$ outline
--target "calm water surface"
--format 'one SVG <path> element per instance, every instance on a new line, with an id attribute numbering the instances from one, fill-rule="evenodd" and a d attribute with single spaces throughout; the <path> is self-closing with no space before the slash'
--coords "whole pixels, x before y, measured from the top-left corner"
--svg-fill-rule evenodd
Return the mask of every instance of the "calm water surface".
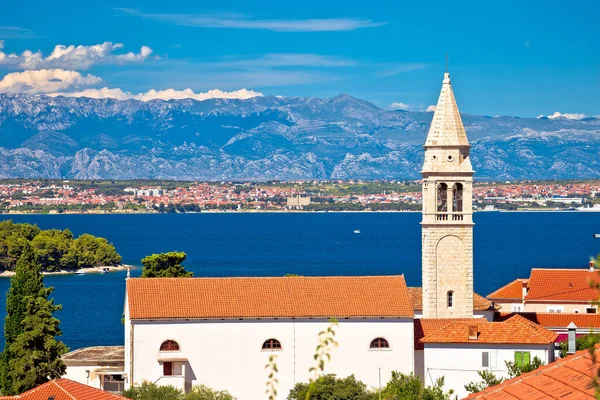
<path id="1" fill-rule="evenodd" d="M 26 215 L 12 216 L 0 215 L 0 219 L 10 218 L 17 222 L 35 223 L 42 228 L 70 229 L 75 235 L 89 233 L 106 238 L 113 243 L 127 264 L 140 265 L 141 258 L 152 253 L 177 250 L 187 252 L 186 267 L 198 276 L 281 276 L 287 273 L 306 275 L 349 275 L 404 274 L 409 285 L 420 286 L 421 274 L 420 213 L 328 213 L 200 214 L 128 215 Z M 564 212 L 528 212 L 500 213 L 475 213 L 474 252 L 475 290 L 484 296 L 515 278 L 529 276 L 530 268 L 586 268 L 590 257 L 600 252 L 600 239 L 593 239 L 593 233 L 600 233 L 600 213 Z M 63 339 L 71 349 L 94 345 L 114 345 L 123 343 L 123 328 L 120 321 L 123 309 L 125 272 L 96 275 L 47 276 L 45 283 L 55 287 L 54 298 L 64 309 L 57 313 L 64 334 Z M 0 291 L 7 292 L 9 279 L 0 279 Z M 138 269 L 132 272 L 135 277 L 142 272 Z M 4 309 L 2 305 L 0 316 L 4 320 Z M 352 233 L 359 228 L 360 234 Z"/>

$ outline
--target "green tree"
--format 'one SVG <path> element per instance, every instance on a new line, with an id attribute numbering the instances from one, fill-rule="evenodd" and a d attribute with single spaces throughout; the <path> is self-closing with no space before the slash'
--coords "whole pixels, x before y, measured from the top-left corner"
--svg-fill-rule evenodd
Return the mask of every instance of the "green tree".
<path id="1" fill-rule="evenodd" d="M 123 396 L 133 400 L 185 400 L 182 391 L 171 386 L 159 386 L 154 383 L 145 382 L 144 381 L 140 387 L 133 387 L 122 392 Z"/>
<path id="2" fill-rule="evenodd" d="M 146 257 L 141 260 L 143 266 L 142 277 L 152 278 L 153 277 L 192 277 L 194 273 L 186 271 L 186 270 L 182 263 L 186 258 L 186 254 L 183 252 L 169 252 L 165 253 L 155 254 Z"/>
<path id="3" fill-rule="evenodd" d="M 359 381 L 352 375 L 345 378 L 338 378 L 333 374 L 325 374 L 316 379 L 311 389 L 311 383 L 297 383 L 290 392 L 287 398 L 289 400 L 305 400 L 310 388 L 310 400 L 373 400 L 378 399 L 378 395 L 368 390 L 366 385 L 363 382 Z"/>
<path id="4" fill-rule="evenodd" d="M 470 393 L 476 393 L 481 391 L 489 387 L 497 385 L 503 382 L 504 378 L 498 378 L 493 372 L 485 370 L 477 371 L 477 375 L 478 374 L 482 380 L 479 382 L 471 382 L 465 385 L 465 389 Z"/>
<path id="5" fill-rule="evenodd" d="M 27 386 L 32 382 L 43 383 L 49 378 L 58 378 L 64 371 L 64 367 L 59 357 L 66 349 L 62 343 L 56 341 L 55 336 L 62 334 L 58 328 L 59 321 L 51 317 L 52 313 L 61 307 L 53 304 L 52 300 L 47 300 L 54 288 L 46 288 L 43 282 L 42 269 L 31 246 L 27 242 L 17 263 L 15 274 L 11 279 L 11 285 L 7 295 L 6 308 L 7 312 L 4 329 L 5 343 L 5 350 L 2 355 L 0 366 L 0 389 L 3 394 L 15 394 L 33 387 Z"/>
<path id="6" fill-rule="evenodd" d="M 205 385 L 199 385 L 193 387 L 185 396 L 185 400 L 236 400 L 228 391 L 221 391 L 213 389 Z"/>
<path id="7" fill-rule="evenodd" d="M 430 387 L 426 387 L 420 379 L 412 373 L 407 375 L 396 371 L 392 371 L 392 377 L 383 390 L 382 394 L 382 398 L 388 400 L 449 400 L 454 392 L 451 390 L 445 393 L 443 389 L 444 383 L 444 378 L 442 377 L 437 380 L 434 386 Z"/>
<path id="8" fill-rule="evenodd" d="M 64 267 L 62 264 L 64 256 L 69 250 L 73 237 L 72 233 L 67 228 L 63 231 L 53 229 L 42 231 L 31 240 L 31 244 L 33 247 L 37 257 L 38 262 L 43 266 L 45 271 L 58 271 Z"/>

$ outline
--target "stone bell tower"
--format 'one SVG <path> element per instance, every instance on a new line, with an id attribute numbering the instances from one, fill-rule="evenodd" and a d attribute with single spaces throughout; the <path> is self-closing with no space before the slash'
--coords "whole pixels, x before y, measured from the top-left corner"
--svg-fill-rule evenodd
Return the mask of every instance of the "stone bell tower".
<path id="1" fill-rule="evenodd" d="M 422 254 L 423 318 L 469 318 L 473 316 L 473 244 L 472 193 L 473 171 L 469 155 L 470 147 L 451 86 L 450 76 L 447 71 L 444 76 L 441 92 L 426 141 L 423 167 L 421 172 L 423 201 L 422 218 Z"/>

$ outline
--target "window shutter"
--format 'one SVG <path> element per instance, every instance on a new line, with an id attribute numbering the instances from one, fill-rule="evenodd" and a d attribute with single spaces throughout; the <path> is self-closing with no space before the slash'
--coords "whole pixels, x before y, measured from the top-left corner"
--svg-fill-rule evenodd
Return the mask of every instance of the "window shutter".
<path id="1" fill-rule="evenodd" d="M 523 366 L 530 365 L 530 352 L 523 352 Z"/>
<path id="2" fill-rule="evenodd" d="M 489 352 L 482 352 L 482 367 L 489 367 Z"/>
<path id="3" fill-rule="evenodd" d="M 497 352 L 493 351 L 495 352 L 489 352 L 489 365 L 491 368 L 495 368 L 497 365 Z"/>
<path id="4" fill-rule="evenodd" d="M 515 352 L 515 359 L 514 361 L 516 366 L 522 367 L 522 352 L 517 352 L 519 351 Z"/>

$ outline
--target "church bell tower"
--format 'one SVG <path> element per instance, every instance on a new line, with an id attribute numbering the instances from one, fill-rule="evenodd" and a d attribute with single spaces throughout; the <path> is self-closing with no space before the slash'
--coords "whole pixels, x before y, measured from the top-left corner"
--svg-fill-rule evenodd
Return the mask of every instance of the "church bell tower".
<path id="1" fill-rule="evenodd" d="M 470 147 L 451 86 L 450 76 L 447 71 L 444 76 L 442 87 L 429 132 L 424 146 L 425 152 L 422 172 L 422 254 L 423 318 L 469 318 L 473 316 L 473 242 L 472 195 L 473 171 L 469 155 Z"/>

